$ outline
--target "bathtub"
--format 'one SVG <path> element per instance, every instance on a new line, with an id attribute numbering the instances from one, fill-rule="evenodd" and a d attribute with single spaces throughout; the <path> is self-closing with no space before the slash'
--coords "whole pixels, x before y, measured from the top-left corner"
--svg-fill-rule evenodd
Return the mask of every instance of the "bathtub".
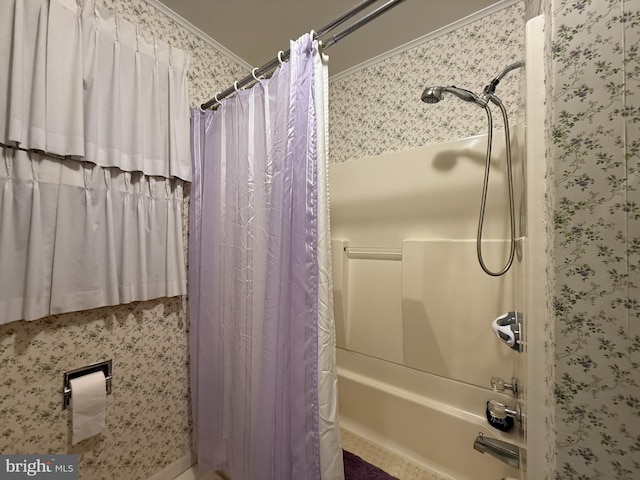
<path id="1" fill-rule="evenodd" d="M 480 431 L 488 438 L 497 438 L 519 445 L 515 432 L 504 433 L 488 426 L 483 407 L 489 398 L 500 400 L 507 404 L 512 403 L 513 399 L 481 388 L 443 378 L 338 348 L 338 386 L 340 423 L 342 427 L 409 460 L 452 480 L 498 480 L 506 477 L 519 478 L 519 472 L 487 454 L 481 454 L 473 449 L 473 442 Z"/>

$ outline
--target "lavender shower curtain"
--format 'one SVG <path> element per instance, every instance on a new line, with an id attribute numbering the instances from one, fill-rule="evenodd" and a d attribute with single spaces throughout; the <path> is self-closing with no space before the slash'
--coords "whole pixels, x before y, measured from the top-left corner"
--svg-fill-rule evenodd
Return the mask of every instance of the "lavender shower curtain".
<path id="1" fill-rule="evenodd" d="M 193 181 L 191 197 L 189 253 L 189 293 L 191 328 L 191 353 L 194 442 L 200 464 L 209 469 L 226 471 L 233 480 L 267 480 L 344 479 L 336 408 L 335 355 L 331 301 L 326 181 L 326 67 L 322 66 L 316 44 L 307 34 L 291 45 L 290 61 L 282 65 L 271 78 L 224 101 L 216 112 L 192 111 L 192 145 Z"/>

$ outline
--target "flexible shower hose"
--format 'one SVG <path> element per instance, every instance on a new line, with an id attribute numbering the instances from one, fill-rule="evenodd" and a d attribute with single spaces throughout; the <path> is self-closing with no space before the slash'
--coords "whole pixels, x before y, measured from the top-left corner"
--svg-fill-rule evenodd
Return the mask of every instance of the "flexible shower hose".
<path id="1" fill-rule="evenodd" d="M 493 127 L 491 111 L 487 103 L 484 107 L 487 114 L 488 122 L 488 131 L 487 150 L 485 164 L 485 170 L 477 236 L 477 256 L 481 267 L 487 274 L 495 277 L 504 275 L 510 268 L 513 263 L 515 251 L 515 215 L 511 150 L 508 119 L 506 110 L 499 98 L 492 94 L 488 94 L 488 98 L 501 109 L 504 122 L 506 144 L 507 166 L 507 175 L 509 199 L 510 223 L 510 251 L 508 260 L 504 267 L 496 272 L 489 269 L 484 262 L 482 250 L 482 235 L 486 205 L 490 168 L 492 144 Z"/>

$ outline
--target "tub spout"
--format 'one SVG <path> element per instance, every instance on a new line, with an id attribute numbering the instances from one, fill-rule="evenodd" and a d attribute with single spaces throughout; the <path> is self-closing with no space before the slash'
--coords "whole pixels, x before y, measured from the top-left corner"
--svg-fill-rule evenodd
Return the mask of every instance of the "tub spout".
<path id="1" fill-rule="evenodd" d="M 491 438 L 485 438 L 483 434 L 479 433 L 474 442 L 473 448 L 481 453 L 488 453 L 499 460 L 516 469 L 520 467 L 520 448 L 517 446 L 507 442 Z"/>

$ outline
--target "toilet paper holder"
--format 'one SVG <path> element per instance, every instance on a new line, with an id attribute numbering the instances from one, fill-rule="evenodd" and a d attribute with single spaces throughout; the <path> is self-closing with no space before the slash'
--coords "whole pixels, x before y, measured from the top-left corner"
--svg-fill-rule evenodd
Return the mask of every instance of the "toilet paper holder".
<path id="1" fill-rule="evenodd" d="M 101 371 L 104 373 L 106 386 L 106 393 L 111 395 L 112 387 L 111 389 L 112 379 L 112 361 L 110 358 L 109 360 L 67 371 L 63 371 L 63 411 L 69 406 L 72 392 L 71 389 L 71 380 L 82 376 Z"/>

